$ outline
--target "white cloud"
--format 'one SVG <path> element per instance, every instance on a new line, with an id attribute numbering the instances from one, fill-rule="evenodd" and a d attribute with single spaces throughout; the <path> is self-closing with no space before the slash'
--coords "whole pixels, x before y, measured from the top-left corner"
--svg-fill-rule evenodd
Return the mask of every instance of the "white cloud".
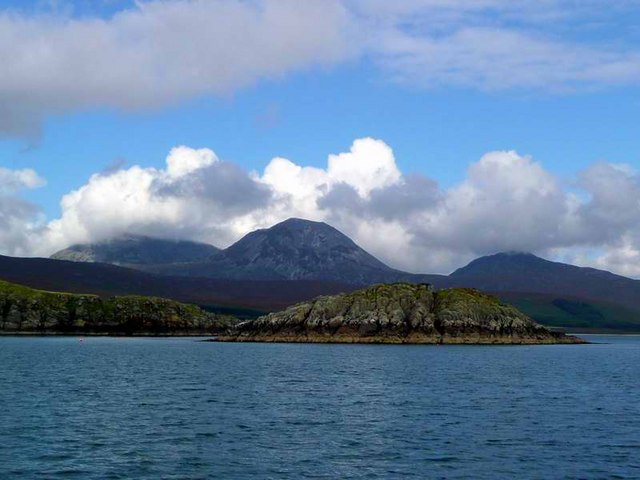
<path id="1" fill-rule="evenodd" d="M 597 163 L 579 174 L 578 193 L 569 190 L 538 161 L 511 151 L 491 151 L 469 166 L 465 180 L 445 190 L 433 180 L 420 175 L 400 173 L 392 149 L 381 140 L 364 138 L 356 140 L 347 152 L 329 155 L 325 168 L 301 166 L 285 158 L 272 158 L 262 173 L 246 171 L 232 163 L 219 159 L 212 150 L 178 147 L 169 152 L 164 169 L 133 167 L 92 176 L 85 185 L 63 197 L 62 216 L 39 230 L 23 225 L 35 213 L 23 211 L 22 223 L 5 220 L 4 225 L 13 224 L 11 238 L 17 238 L 16 231 L 23 227 L 22 245 L 31 245 L 30 254 L 48 254 L 73 243 L 99 240 L 127 232 L 164 237 L 197 239 L 225 247 L 255 228 L 264 228 L 293 216 L 328 222 L 342 230 L 367 250 L 397 268 L 418 272 L 446 273 L 477 256 L 507 250 L 520 250 L 572 259 L 578 263 L 640 276 L 640 184 L 637 174 L 625 165 Z M 31 175 L 13 171 L 10 178 L 23 178 L 23 185 L 39 183 Z"/>
<path id="2" fill-rule="evenodd" d="M 20 197 L 19 193 L 24 190 L 28 190 L 41 187 L 47 182 L 33 170 L 29 169 L 14 170 L 0 167 L 0 253 L 18 255 L 31 253 L 30 246 L 30 241 L 39 227 L 42 220 L 38 207 Z"/>
<path id="3" fill-rule="evenodd" d="M 467 180 L 447 191 L 441 205 L 429 214 L 429 232 L 425 232 L 438 247 L 452 246 L 459 250 L 487 253 L 496 250 L 538 250 L 546 248 L 550 242 L 564 242 L 565 232 L 560 233 L 570 212 L 568 198 L 552 175 L 545 171 L 540 164 L 527 157 L 523 157 L 512 151 L 488 153 L 469 168 Z M 417 231 L 423 230 L 417 225 Z"/>
<path id="4" fill-rule="evenodd" d="M 447 88 L 452 86 L 484 90 L 529 89 L 558 93 L 620 85 L 637 85 L 640 80 L 640 60 L 633 30 L 626 31 L 619 19 L 637 14 L 640 6 L 637 2 L 618 2 L 605 9 L 595 0 L 576 2 L 565 0 L 527 0 L 516 2 L 504 0 L 457 1 L 423 0 L 401 0 L 394 2 L 371 0 L 353 0 L 354 10 L 373 35 L 367 38 L 367 46 L 371 57 L 393 81 L 430 88 L 436 87 Z"/>
<path id="5" fill-rule="evenodd" d="M 126 233 L 136 233 L 162 237 L 205 239 L 215 244 L 225 244 L 237 234 L 234 222 L 247 213 L 259 208 L 267 201 L 269 193 L 265 188 L 236 166 L 219 160 L 211 149 L 194 149 L 181 146 L 172 149 L 166 160 L 166 168 L 158 169 L 135 166 L 109 173 L 93 175 L 85 185 L 63 197 L 61 201 L 62 217 L 52 221 L 42 233 L 42 239 L 34 244 L 35 253 L 46 255 L 74 243 L 97 241 Z"/>
<path id="6" fill-rule="evenodd" d="M 219 161 L 215 153 L 209 149 L 193 149 L 183 146 L 173 148 L 166 160 L 167 166 L 166 171 L 169 176 L 175 178 L 181 177 L 202 168 L 210 166 Z"/>
<path id="7" fill-rule="evenodd" d="M 361 197 L 368 198 L 372 190 L 392 186 L 400 181 L 401 174 L 396 165 L 392 150 L 383 141 L 366 138 L 354 142 L 349 152 L 329 156 L 327 173 L 331 184 L 344 183 L 353 187 Z"/>
<path id="8" fill-rule="evenodd" d="M 559 93 L 563 92 L 604 87 L 610 85 L 637 84 L 640 80 L 640 55 L 632 51 L 622 51 L 572 43 L 503 27 L 468 27 L 464 25 L 450 33 L 434 35 L 417 35 L 398 30 L 391 30 L 381 39 L 378 61 L 389 73 L 392 80 L 427 87 L 457 86 L 484 90 L 533 89 Z"/>
<path id="9" fill-rule="evenodd" d="M 45 185 L 46 181 L 41 177 L 34 170 L 30 169 L 13 170 L 2 167 L 0 167 L 0 194 L 14 193 L 21 190 L 37 188 Z"/>
<path id="10" fill-rule="evenodd" d="M 635 235 L 625 235 L 613 244 L 605 247 L 601 255 L 594 258 L 589 258 L 583 261 L 584 264 L 607 270 L 613 271 L 620 274 L 636 278 L 640 278 L 640 239 L 637 232 Z"/>
<path id="11" fill-rule="evenodd" d="M 267 79 L 279 79 L 291 73 L 315 67 L 330 67 L 353 59 L 370 61 L 381 68 L 383 75 L 395 81 L 429 88 L 454 86 L 484 90 L 527 89 L 561 92 L 640 83 L 640 55 L 633 38 L 615 21 L 638 13 L 638 2 L 619 2 L 602 10 L 600 2 L 559 0 L 511 2 L 499 0 L 464 1 L 416 0 L 383 1 L 373 0 L 148 0 L 106 18 L 58 13 L 27 14 L 0 10 L 0 60 L 4 68 L 0 80 L 0 135 L 11 136 L 37 134 L 42 119 L 50 115 L 102 107 L 128 110 L 159 108 L 199 96 L 231 94 L 239 89 Z M 589 31 L 580 28 L 580 23 L 589 24 Z"/>
<path id="12" fill-rule="evenodd" d="M 301 2 L 294 0 L 169 0 L 138 2 L 134 8 L 122 11 L 107 19 L 87 17 L 75 18 L 63 15 L 30 15 L 0 12 L 0 60 L 4 68 L 0 80 L 0 133 L 15 135 L 33 133 L 41 119 L 48 114 L 104 106 L 128 110 L 160 107 L 185 99 L 208 94 L 225 95 L 262 79 L 276 79 L 290 72 L 317 66 L 331 65 L 348 57 L 351 51 L 347 31 L 347 12 L 337 0 L 312 0 Z"/>

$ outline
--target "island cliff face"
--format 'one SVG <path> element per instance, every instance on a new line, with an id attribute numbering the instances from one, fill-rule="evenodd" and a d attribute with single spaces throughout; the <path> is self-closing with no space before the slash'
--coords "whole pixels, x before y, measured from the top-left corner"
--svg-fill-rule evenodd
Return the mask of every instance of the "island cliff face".
<path id="1" fill-rule="evenodd" d="M 113 297 L 105 300 L 96 295 L 82 295 L 41 291 L 22 286 L 0 281 L 0 333 L 32 333 L 137 334 L 214 334 L 225 330 L 236 320 L 232 317 L 209 313 L 195 306 L 155 297 L 133 296 Z"/>
<path id="2" fill-rule="evenodd" d="M 436 291 L 428 284 L 401 284 L 379 285 L 352 293 L 318 298 L 310 302 L 298 304 L 280 312 L 267 315 L 252 321 L 244 322 L 231 329 L 227 335 L 218 337 L 219 341 L 361 343 L 489 344 L 517 344 L 584 343 L 581 339 L 552 331 L 538 324 L 512 306 L 502 304 L 497 298 L 469 289 L 452 289 Z"/>

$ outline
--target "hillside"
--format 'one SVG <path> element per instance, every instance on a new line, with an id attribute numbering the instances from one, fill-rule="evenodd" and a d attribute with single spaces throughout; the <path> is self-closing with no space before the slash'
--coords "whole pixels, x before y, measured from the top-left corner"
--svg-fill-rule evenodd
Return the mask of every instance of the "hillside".
<path id="1" fill-rule="evenodd" d="M 0 332 L 25 333 L 78 333 L 133 334 L 213 334 L 225 329 L 235 321 L 233 317 L 213 314 L 204 311 L 198 307 L 160 298 L 135 296 L 127 296 L 102 299 L 96 295 L 83 295 L 43 291 L 0 281 Z"/>
<path id="2" fill-rule="evenodd" d="M 624 277 L 600 270 L 575 266 L 551 261 L 526 253 L 501 253 L 474 260 L 466 266 L 453 272 L 440 286 L 477 288 L 497 295 L 521 309 L 537 321 L 546 325 L 559 326 L 580 330 L 640 332 L 640 281 Z"/>
<path id="3" fill-rule="evenodd" d="M 23 258 L 0 256 L 0 279 L 43 290 L 96 294 L 102 297 L 131 294 L 162 297 L 199 305 L 215 311 L 225 311 L 253 316 L 268 311 L 278 310 L 297 302 L 308 300 L 319 295 L 336 293 L 355 290 L 354 286 L 336 282 L 303 280 L 295 281 L 277 281 L 233 280 L 164 276 L 151 274 L 129 268 L 125 268 L 107 264 L 76 262 L 37 258 Z"/>
<path id="4" fill-rule="evenodd" d="M 422 284 L 393 284 L 376 286 L 348 294 L 319 298 L 255 320 L 241 323 L 228 335 L 221 337 L 220 341 L 369 343 L 498 344 L 577 343 L 582 343 L 580 339 L 551 331 L 535 322 L 511 306 L 500 303 L 498 299 L 470 289 L 451 289 L 435 291 L 430 286 Z"/>
<path id="5" fill-rule="evenodd" d="M 453 272 L 448 278 L 457 286 L 468 286 L 494 292 L 533 292 L 547 294 L 560 294 L 572 297 L 585 298 L 615 303 L 630 308 L 640 308 L 640 281 L 613 274 L 609 272 L 591 268 L 587 268 L 546 260 L 528 253 L 501 253 L 474 260 L 466 266 Z"/>
<path id="6" fill-rule="evenodd" d="M 31 275 L 23 270 L 26 259 L 22 259 L 20 267 L 3 268 L 9 259 L 0 257 L 0 278 L 43 288 L 59 288 L 82 292 L 131 293 L 158 295 L 217 308 L 276 310 L 318 295 L 353 291 L 359 287 L 392 282 L 429 283 L 437 288 L 468 287 L 490 292 L 517 306 L 537 321 L 547 325 L 583 330 L 640 332 L 640 282 L 604 271 L 549 261 L 527 253 L 501 253 L 479 258 L 449 275 L 427 275 L 413 274 L 393 269 L 366 252 L 345 235 L 327 224 L 299 219 L 290 219 L 272 227 L 250 233 L 228 248 L 198 261 L 174 263 L 141 263 L 127 265 L 148 273 L 105 270 L 69 274 L 69 265 L 38 265 L 38 273 Z M 114 257 L 102 257 L 113 262 Z"/>

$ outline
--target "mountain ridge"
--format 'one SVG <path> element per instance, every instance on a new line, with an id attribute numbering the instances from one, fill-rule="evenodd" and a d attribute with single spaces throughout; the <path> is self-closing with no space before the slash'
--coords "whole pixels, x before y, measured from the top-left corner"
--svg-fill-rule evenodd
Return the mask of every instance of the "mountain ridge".
<path id="1" fill-rule="evenodd" d="M 143 264 L 135 267 L 153 275 L 154 282 L 163 277 L 178 286 L 179 300 L 192 301 L 195 293 L 208 288 L 218 297 L 233 294 L 233 303 L 286 307 L 286 300 L 299 300 L 306 297 L 299 282 L 313 281 L 313 294 L 337 293 L 379 283 L 407 282 L 432 284 L 437 288 L 474 288 L 495 294 L 516 305 L 538 321 L 548 324 L 610 329 L 622 324 L 627 331 L 640 331 L 640 281 L 605 271 L 547 260 L 527 252 L 503 252 L 478 258 L 448 275 L 412 274 L 391 268 L 361 248 L 338 230 L 324 223 L 292 218 L 268 228 L 249 233 L 233 245 L 203 261 L 174 264 Z M 280 295 L 274 282 L 283 282 L 280 286 L 298 291 L 294 296 Z M 259 301 L 247 300 L 258 294 L 257 289 L 262 289 Z M 186 288 L 192 289 L 187 298 L 182 298 Z M 161 291 L 174 294 L 165 284 Z M 272 302 L 268 298 L 272 295 L 279 298 Z M 255 290 L 251 293 L 250 281 Z M 245 286 L 238 287 L 235 282 Z"/>
<path id="2" fill-rule="evenodd" d="M 607 301 L 614 299 L 616 303 L 635 309 L 640 308 L 640 281 L 612 273 L 608 271 L 551 261 L 528 253 L 515 254 L 500 253 L 481 257 L 458 269 L 448 276 L 455 286 L 468 286 L 494 292 L 506 291 L 513 292 L 532 292 L 550 294 L 561 292 L 566 295 L 580 298 L 584 297 Z"/>

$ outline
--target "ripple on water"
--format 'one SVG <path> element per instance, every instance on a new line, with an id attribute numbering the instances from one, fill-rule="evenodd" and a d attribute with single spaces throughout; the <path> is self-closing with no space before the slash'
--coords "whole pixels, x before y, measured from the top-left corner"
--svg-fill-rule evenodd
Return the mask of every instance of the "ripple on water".
<path id="1" fill-rule="evenodd" d="M 640 337 L 607 337 L 607 345 L 535 347 L 465 347 L 250 344 L 201 343 L 193 339 L 129 339 L 87 338 L 81 345 L 73 338 L 0 338 L 0 478 L 231 478 L 529 478 L 640 478 Z"/>

